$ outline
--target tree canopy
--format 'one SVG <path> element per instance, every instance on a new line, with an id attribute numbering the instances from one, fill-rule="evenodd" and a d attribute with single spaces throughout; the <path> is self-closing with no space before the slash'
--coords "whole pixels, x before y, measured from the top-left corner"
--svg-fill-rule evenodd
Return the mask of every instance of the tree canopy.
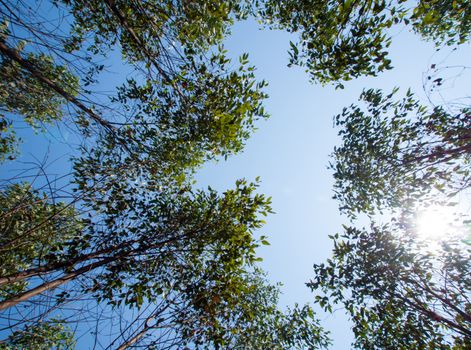
<path id="1" fill-rule="evenodd" d="M 458 238 L 450 239 L 443 243 L 443 251 L 434 254 L 427 251 L 426 243 L 418 241 L 413 226 L 396 225 L 386 226 L 372 225 L 370 229 L 359 229 L 352 227 L 345 227 L 344 233 L 333 237 L 335 246 L 332 257 L 326 263 L 314 265 L 315 278 L 309 282 L 308 286 L 317 293 L 322 292 L 316 296 L 317 302 L 327 310 L 332 311 L 336 304 L 343 304 L 352 321 L 355 338 L 354 346 L 363 349 L 465 349 L 469 347 L 471 318 L 470 307 L 470 270 L 469 247 L 463 246 Z"/>
<path id="2" fill-rule="evenodd" d="M 47 169 L 39 168 L 42 177 L 31 182 L 7 179 L 2 185 L 1 244 L 0 278 L 2 319 L 10 333 L 1 345 L 6 347 L 71 348 L 83 332 L 90 334 L 90 341 L 103 347 L 129 348 L 137 345 L 152 348 L 218 348 L 250 346 L 255 349 L 272 348 L 323 348 L 330 342 L 308 306 L 283 313 L 276 304 L 279 291 L 258 274 L 256 248 L 268 240 L 255 232 L 263 225 L 262 217 L 271 212 L 269 198 L 256 192 L 257 185 L 240 179 L 234 188 L 221 193 L 210 188 L 194 189 L 192 174 L 204 162 L 240 152 L 258 120 L 268 117 L 263 107 L 265 82 L 256 80 L 246 53 L 234 65 L 222 44 L 231 24 L 251 13 L 252 4 L 237 2 L 69 1 L 1 2 L 0 72 L 1 76 L 2 160 L 13 160 L 19 152 L 15 132 L 24 121 L 39 132 L 55 126 L 70 128 L 78 142 L 71 145 L 70 161 L 73 171 L 62 175 L 65 185 L 49 178 Z M 108 70 L 126 71 L 126 77 L 102 91 Z M 122 57 L 119 63 L 108 58 L 116 53 Z M 272 334 L 262 339 L 264 331 Z"/>
<path id="3" fill-rule="evenodd" d="M 334 245 L 332 256 L 326 262 L 314 265 L 314 278 L 307 284 L 315 294 L 316 303 L 331 313 L 337 305 L 343 306 L 353 324 L 355 349 L 466 349 L 470 347 L 471 332 L 470 285 L 469 277 L 471 273 L 468 212 L 460 213 L 459 205 L 469 191 L 470 123 L 469 103 L 454 104 L 445 102 L 437 105 L 422 101 L 409 89 L 402 97 L 398 97 L 400 89 L 395 87 L 390 93 L 375 89 L 364 89 L 357 103 L 344 108 L 334 119 L 340 139 L 339 145 L 335 147 L 330 165 L 334 178 L 334 198 L 338 200 L 340 210 L 350 220 L 341 233 L 330 236 Z M 415 4 L 386 2 L 376 18 L 378 33 L 397 23 L 403 23 L 437 45 L 457 45 L 469 42 L 469 3 L 460 2 L 419 1 Z M 420 212 L 435 209 L 435 215 L 448 208 L 455 211 L 453 217 L 428 218 L 427 232 L 422 232 Z M 438 223 L 441 238 L 433 241 L 432 232 Z M 358 218 L 372 221 L 368 228 L 360 227 Z M 441 86 L 443 78 L 429 76 L 435 86 Z M 390 39 L 383 37 L 387 45 Z"/>
<path id="4" fill-rule="evenodd" d="M 375 0 L 359 1 L 353 0 L 341 1 L 331 0 L 289 1 L 260 1 L 263 5 L 259 12 L 269 27 L 282 28 L 294 33 L 299 33 L 299 39 L 291 44 L 290 53 L 290 64 L 305 67 L 312 80 L 321 83 L 335 83 L 339 87 L 343 87 L 342 81 L 347 81 L 360 76 L 374 76 L 393 67 L 387 51 L 392 41 L 391 28 L 405 25 L 425 38 L 434 42 L 438 45 L 453 45 L 467 42 L 471 32 L 471 8 L 466 0 L 456 1 L 415 1 L 411 3 L 401 0 Z"/>
<path id="5" fill-rule="evenodd" d="M 353 216 L 359 212 L 373 214 L 379 210 L 387 208 L 403 209 L 418 200 L 425 201 L 433 189 L 451 196 L 465 189 L 469 180 L 469 165 L 470 146 L 469 142 L 470 116 L 468 107 L 462 108 L 455 113 L 438 106 L 430 109 L 420 104 L 411 91 L 407 92 L 405 97 L 396 101 L 394 97 L 398 90 L 389 94 L 376 90 L 365 90 L 360 97 L 361 105 L 353 105 L 344 109 L 342 113 L 335 117 L 336 126 L 340 127 L 341 145 L 334 150 L 332 167 L 334 171 L 336 197 L 339 201 L 343 210 Z"/>
<path id="6" fill-rule="evenodd" d="M 247 53 L 232 61 L 223 44 L 236 20 L 257 19 L 262 28 L 285 30 L 296 37 L 289 45 L 289 64 L 303 67 L 312 81 L 343 88 L 346 81 L 362 76 L 374 76 L 393 67 L 389 54 L 393 28 L 408 28 L 440 47 L 468 43 L 471 31 L 471 6 L 468 1 L 425 0 L 410 2 L 402 0 L 212 1 L 37 0 L 31 1 L 0 1 L 0 163 L 13 162 L 20 152 L 18 132 L 24 124 L 38 132 L 66 129 L 73 135 L 68 156 L 71 171 L 52 177 L 42 164 L 13 178 L 2 178 L 0 185 L 0 317 L 3 327 L 0 348 L 73 349 L 85 333 L 95 348 L 204 349 L 326 349 L 331 342 L 310 305 L 296 305 L 283 311 L 278 307 L 279 285 L 272 285 L 258 266 L 258 246 L 268 244 L 267 237 L 257 234 L 271 212 L 271 198 L 257 192 L 258 183 L 242 179 L 225 191 L 196 188 L 193 175 L 206 161 L 225 158 L 240 152 L 260 121 L 269 118 L 264 106 L 267 82 L 257 79 Z M 342 142 L 333 153 L 334 190 L 342 211 L 353 221 L 342 236 L 334 235 L 333 258 L 314 266 L 314 278 L 307 284 L 316 294 L 315 301 L 327 311 L 342 303 L 353 322 L 355 347 L 365 349 L 466 349 L 470 348 L 470 249 L 459 237 L 450 238 L 436 254 L 425 253 L 413 219 L 418 203 L 449 202 L 469 188 L 470 106 L 451 109 L 440 106 L 426 106 L 409 90 L 403 98 L 379 90 L 365 89 L 358 104 L 346 108 L 334 120 Z M 391 224 L 372 223 L 369 229 L 354 227 L 354 220 L 363 213 L 372 218 L 384 212 L 392 216 Z M 119 72 L 119 78 L 111 81 L 109 72 Z"/>

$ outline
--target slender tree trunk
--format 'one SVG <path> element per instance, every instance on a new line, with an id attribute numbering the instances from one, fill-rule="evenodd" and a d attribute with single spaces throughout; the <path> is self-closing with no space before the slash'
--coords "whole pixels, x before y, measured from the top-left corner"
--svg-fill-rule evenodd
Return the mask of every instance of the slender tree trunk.
<path id="1" fill-rule="evenodd" d="M 61 277 L 49 282 L 46 282 L 32 289 L 20 294 L 14 296 L 10 299 L 0 302 L 0 310 L 7 309 L 38 295 L 43 292 L 54 289 L 80 276 L 97 268 L 105 265 L 111 262 L 128 257 L 136 253 L 143 254 L 153 249 L 157 249 L 163 247 L 168 244 L 185 238 L 200 231 L 198 229 L 185 234 L 170 238 L 166 240 L 152 245 L 140 246 L 139 248 L 123 252 L 114 256 L 107 257 L 95 262 L 91 263 Z"/>
<path id="2" fill-rule="evenodd" d="M 440 163 L 444 163 L 451 160 L 455 159 L 463 155 L 463 154 L 467 154 L 471 153 L 471 143 L 466 145 L 449 149 L 443 149 L 442 151 L 438 151 L 418 157 L 415 157 L 406 161 L 404 161 L 402 165 L 406 165 L 434 158 L 442 157 L 441 159 L 437 159 Z"/>
<path id="3" fill-rule="evenodd" d="M 121 257 L 108 257 L 96 262 L 89 264 L 78 269 L 61 277 L 49 282 L 46 282 L 24 293 L 18 295 L 11 299 L 1 302 L 0 303 L 0 310 L 7 309 L 27 300 L 44 292 L 48 290 L 54 289 L 74 279 L 83 274 L 105 265 L 111 262 L 120 258 Z"/>
<path id="4" fill-rule="evenodd" d="M 122 344 L 116 349 L 119 350 L 124 350 L 138 342 L 141 339 L 145 336 L 149 328 L 146 325 L 143 329 L 134 336 Z"/>
<path id="5" fill-rule="evenodd" d="M 442 316 L 435 312 L 429 309 L 427 305 L 426 305 L 421 301 L 415 298 L 414 297 L 412 302 L 410 299 L 397 295 L 395 296 L 400 299 L 404 301 L 404 302 L 420 312 L 433 320 L 446 324 L 449 328 L 454 330 L 468 337 L 471 337 L 471 330 L 466 328 L 463 326 L 447 318 Z"/>
<path id="6" fill-rule="evenodd" d="M 117 245 L 104 249 L 88 254 L 80 256 L 74 259 L 68 261 L 40 267 L 28 269 L 17 273 L 6 276 L 0 277 L 0 286 L 7 284 L 18 282 L 31 277 L 38 276 L 56 271 L 60 269 L 71 268 L 78 263 L 100 257 L 102 255 L 111 253 L 118 249 L 122 249 L 136 242 L 134 241 L 130 242 L 126 242 L 125 244 Z"/>
<path id="7" fill-rule="evenodd" d="M 427 285 L 425 281 L 421 282 L 424 284 L 419 283 L 414 280 L 410 280 L 420 288 L 426 292 L 429 293 L 439 300 L 445 305 L 453 310 L 458 314 L 466 321 L 471 324 L 471 315 L 468 313 L 462 310 L 454 304 L 448 299 L 436 292 Z"/>

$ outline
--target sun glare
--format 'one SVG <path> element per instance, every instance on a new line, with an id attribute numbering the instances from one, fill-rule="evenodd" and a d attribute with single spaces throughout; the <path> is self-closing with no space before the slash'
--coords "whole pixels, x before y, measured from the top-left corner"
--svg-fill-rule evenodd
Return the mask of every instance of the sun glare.
<path id="1" fill-rule="evenodd" d="M 456 224 L 456 216 L 453 207 L 445 206 L 430 206 L 418 212 L 417 219 L 417 234 L 423 239 L 436 241 L 445 239 L 449 235 L 455 233 L 460 229 Z"/>

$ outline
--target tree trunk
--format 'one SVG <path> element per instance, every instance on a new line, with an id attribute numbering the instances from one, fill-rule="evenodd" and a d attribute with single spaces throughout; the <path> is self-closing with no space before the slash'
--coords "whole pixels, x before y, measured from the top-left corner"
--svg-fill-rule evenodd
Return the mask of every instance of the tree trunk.
<path id="1" fill-rule="evenodd" d="M 125 342 L 118 347 L 117 350 L 124 350 L 138 342 L 138 341 L 144 337 L 148 330 L 148 328 L 146 325 L 143 329 L 130 339 Z"/>
<path id="2" fill-rule="evenodd" d="M 134 241 L 123 244 L 111 247 L 95 252 L 87 254 L 65 262 L 34 268 L 29 269 L 13 274 L 1 277 L 0 278 L 0 286 L 7 284 L 12 283 L 18 282 L 30 277 L 39 276 L 62 269 L 67 268 L 71 268 L 78 263 L 100 257 L 101 255 L 108 254 L 118 249 L 122 249 L 136 242 Z"/>
<path id="3" fill-rule="evenodd" d="M 89 264 L 61 277 L 49 282 L 46 282 L 24 293 L 18 295 L 11 299 L 1 302 L 0 303 L 0 310 L 7 309 L 27 300 L 44 292 L 48 290 L 54 289 L 68 282 L 85 273 L 93 270 L 97 268 L 105 265 L 112 261 L 119 259 L 119 257 L 109 257 L 102 260 Z"/>
<path id="4" fill-rule="evenodd" d="M 150 250 L 160 248 L 168 244 L 189 236 L 199 231 L 198 229 L 182 235 L 173 237 L 161 242 L 151 245 L 141 246 L 133 250 L 126 251 L 116 255 L 104 258 L 101 260 L 91 263 L 76 270 L 52 281 L 44 283 L 26 292 L 13 296 L 11 299 L 0 302 L 0 310 L 4 310 L 16 305 L 21 302 L 23 302 L 48 290 L 54 289 L 72 280 L 81 275 L 112 262 L 132 255 L 136 253 L 144 254 Z M 121 248 L 125 248 L 124 244 Z M 126 243 L 128 246 L 130 243 Z"/>

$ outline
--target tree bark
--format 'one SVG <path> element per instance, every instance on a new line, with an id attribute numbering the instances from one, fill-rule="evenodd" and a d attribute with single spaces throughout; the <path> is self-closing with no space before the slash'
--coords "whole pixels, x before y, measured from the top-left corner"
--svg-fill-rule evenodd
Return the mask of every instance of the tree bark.
<path id="1" fill-rule="evenodd" d="M 119 350 L 124 350 L 138 342 L 141 339 L 145 336 L 148 330 L 148 328 L 146 325 L 143 329 L 134 336 L 122 344 L 116 349 Z"/>
<path id="2" fill-rule="evenodd" d="M 0 310 L 7 309 L 38 295 L 43 292 L 49 290 L 54 289 L 85 273 L 107 264 L 112 261 L 119 259 L 119 257 L 109 257 L 102 260 L 89 264 L 61 277 L 49 282 L 46 282 L 26 292 L 16 296 L 14 298 L 1 302 L 0 303 Z"/>
<path id="3" fill-rule="evenodd" d="M 91 253 L 80 256 L 74 259 L 68 261 L 55 264 L 28 269 L 17 273 L 6 276 L 0 277 L 0 286 L 7 284 L 12 283 L 18 282 L 31 277 L 38 276 L 55 271 L 69 267 L 69 268 L 79 263 L 84 261 L 89 260 L 100 257 L 101 255 L 108 254 L 118 249 L 122 249 L 136 242 L 135 240 L 131 242 L 127 242 L 123 244 L 114 246 Z"/>
<path id="4" fill-rule="evenodd" d="M 137 253 L 144 255 L 150 250 L 163 247 L 168 244 L 186 237 L 198 232 L 200 230 L 195 230 L 185 234 L 170 238 L 164 241 L 150 245 L 142 246 L 132 250 L 124 251 L 119 254 L 101 259 L 101 260 L 91 263 L 52 281 L 44 283 L 23 293 L 15 295 L 10 299 L 0 302 L 0 310 L 7 309 L 38 295 L 43 292 L 56 288 L 72 280 L 81 275 L 114 261 L 125 258 Z M 125 246 L 121 247 L 125 249 Z"/>

